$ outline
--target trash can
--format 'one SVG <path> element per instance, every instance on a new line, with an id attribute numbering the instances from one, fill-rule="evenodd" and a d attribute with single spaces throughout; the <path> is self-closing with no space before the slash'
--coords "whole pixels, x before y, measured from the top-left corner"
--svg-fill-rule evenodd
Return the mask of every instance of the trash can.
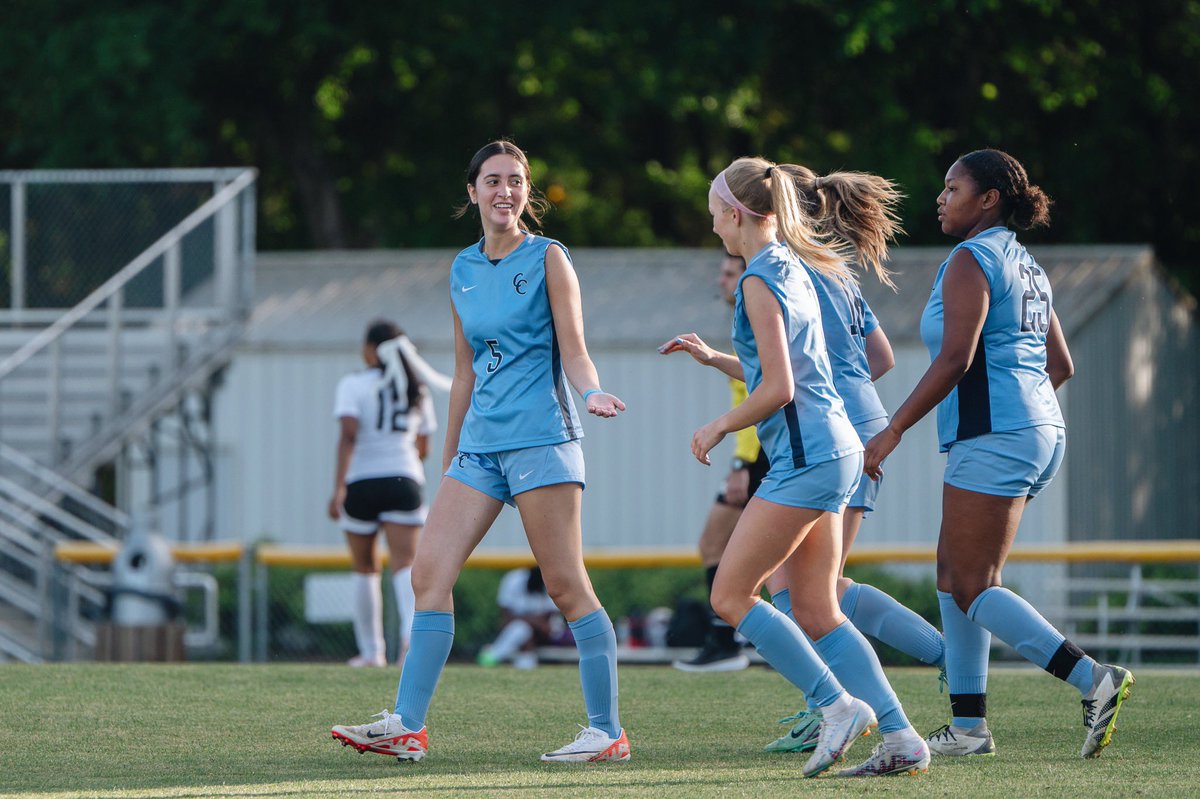
<path id="1" fill-rule="evenodd" d="M 182 608 L 174 582 L 175 564 L 167 541 L 139 520 L 135 520 L 129 534 L 113 562 L 113 583 L 109 598 L 110 622 L 97 628 L 96 660 L 112 661 L 184 661 L 184 624 L 179 621 Z"/>

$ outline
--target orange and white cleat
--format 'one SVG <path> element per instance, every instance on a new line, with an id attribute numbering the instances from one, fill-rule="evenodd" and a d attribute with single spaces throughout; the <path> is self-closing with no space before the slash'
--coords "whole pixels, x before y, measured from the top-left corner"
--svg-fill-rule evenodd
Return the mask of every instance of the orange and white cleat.
<path id="1" fill-rule="evenodd" d="M 542 755 L 541 760 L 545 762 L 617 762 L 628 761 L 631 755 L 629 741 L 623 728 L 617 738 L 613 738 L 603 731 L 595 727 L 580 727 L 582 728 L 573 741 L 557 750 Z"/>
<path id="2" fill-rule="evenodd" d="M 402 761 L 418 761 L 424 758 L 428 747 L 427 729 L 423 727 L 415 731 L 405 727 L 400 716 L 385 710 L 378 714 L 380 720 L 369 724 L 353 726 L 334 726 L 331 730 L 332 737 L 346 746 L 351 746 L 360 753 L 370 752 L 395 757 Z"/>

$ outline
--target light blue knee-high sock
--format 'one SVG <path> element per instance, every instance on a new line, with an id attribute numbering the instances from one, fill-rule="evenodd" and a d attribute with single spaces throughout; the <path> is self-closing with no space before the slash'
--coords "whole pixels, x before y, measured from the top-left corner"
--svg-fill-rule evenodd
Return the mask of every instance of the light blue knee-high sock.
<path id="1" fill-rule="evenodd" d="M 847 620 L 830 632 L 815 641 L 815 649 L 848 692 L 870 705 L 878 720 L 880 732 L 884 733 L 902 730 L 910 726 L 897 697 L 887 679 L 872 647 L 860 631 Z"/>
<path id="2" fill-rule="evenodd" d="M 408 652 L 405 659 L 396 699 L 395 712 L 401 716 L 406 727 L 412 730 L 419 730 L 425 726 L 426 715 L 435 689 L 450 652 L 454 636 L 454 617 L 452 613 L 436 611 L 415 611 Z"/>
<path id="3" fill-rule="evenodd" d="M 602 730 L 612 738 L 618 738 L 621 730 L 618 711 L 618 695 L 616 637 L 611 621 L 605 609 L 601 608 L 569 623 L 579 654 L 579 669 L 583 695 L 590 725 Z"/>
<path id="4" fill-rule="evenodd" d="M 922 617 L 884 592 L 870 585 L 851 583 L 844 593 L 840 603 L 842 611 L 859 631 L 928 664 L 942 667 L 945 662 L 945 645 L 941 633 Z"/>
<path id="5" fill-rule="evenodd" d="M 736 629 L 752 643 L 772 667 L 805 694 L 810 707 L 821 708 L 833 703 L 843 692 L 843 688 L 829 668 L 821 659 L 796 624 L 769 604 L 757 600 Z"/>
<path id="6" fill-rule="evenodd" d="M 970 730 L 986 717 L 986 696 L 991 632 L 973 622 L 958 607 L 950 593 L 938 591 L 937 595 L 941 612 L 946 650 L 946 671 L 952 714 L 952 725 Z"/>
<path id="7" fill-rule="evenodd" d="M 1023 657 L 1077 688 L 1085 696 L 1092 688 L 1094 660 L 1069 641 L 1024 599 L 1004 587 L 992 586 L 978 595 L 967 612 L 968 618 L 988 630 L 1018 651 Z"/>
<path id="8" fill-rule="evenodd" d="M 792 612 L 792 606 L 789 589 L 785 588 L 771 595 L 772 604 L 779 612 L 783 614 L 792 622 L 796 624 L 797 628 L 809 643 L 811 645 L 813 644 L 812 640 L 798 625 Z"/>

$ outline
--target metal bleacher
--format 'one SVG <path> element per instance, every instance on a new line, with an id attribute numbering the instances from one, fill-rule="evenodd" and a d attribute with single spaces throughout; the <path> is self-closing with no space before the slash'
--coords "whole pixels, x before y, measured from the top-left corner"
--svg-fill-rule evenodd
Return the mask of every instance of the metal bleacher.
<path id="1" fill-rule="evenodd" d="M 47 172 L 0 172 L 0 193 L 8 206 L 8 228 L 0 227 L 0 257 L 8 261 L 7 303 L 0 310 L 0 659 L 33 662 L 62 657 L 64 651 L 92 641 L 91 618 L 105 599 L 85 565 L 59 566 L 53 548 L 75 540 L 114 547 L 128 526 L 128 516 L 92 493 L 98 471 L 110 466 L 133 447 L 145 448 L 147 434 L 160 419 L 179 411 L 191 393 L 202 390 L 231 359 L 251 307 L 255 242 L 255 169 L 195 170 Z M 155 197 L 177 200 L 182 195 L 199 198 L 173 219 L 158 222 L 152 242 L 124 264 L 97 264 L 90 274 L 100 284 L 67 309 L 30 301 L 31 288 L 72 269 L 68 287 L 89 277 L 87 258 L 102 261 L 103 249 L 88 239 L 105 235 L 121 244 L 120 224 L 134 225 L 133 212 L 153 217 Z M 76 227 L 56 239 L 54 225 Z M 118 210 L 112 197 L 126 198 Z M 116 186 L 124 194 L 103 191 Z"/>

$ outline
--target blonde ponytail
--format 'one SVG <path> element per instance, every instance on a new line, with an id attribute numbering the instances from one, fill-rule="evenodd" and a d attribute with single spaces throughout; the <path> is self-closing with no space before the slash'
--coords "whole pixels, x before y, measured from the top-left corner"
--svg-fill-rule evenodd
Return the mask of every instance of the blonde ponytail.
<path id="1" fill-rule="evenodd" d="M 729 189 L 737 200 L 756 216 L 774 215 L 779 234 L 784 243 L 811 268 L 833 277 L 853 281 L 855 277 L 830 237 L 819 229 L 789 174 L 781 174 L 789 165 L 777 166 L 760 157 L 743 157 L 734 161 L 723 173 Z"/>
<path id="2" fill-rule="evenodd" d="M 789 175 L 816 228 L 830 245 L 845 259 L 858 261 L 863 267 L 871 269 L 882 283 L 894 289 L 895 285 L 885 263 L 889 259 L 888 246 L 903 231 L 896 208 L 904 196 L 892 181 L 870 173 L 846 171 L 832 173 L 822 177 L 803 166 L 785 164 L 776 168 Z"/>

